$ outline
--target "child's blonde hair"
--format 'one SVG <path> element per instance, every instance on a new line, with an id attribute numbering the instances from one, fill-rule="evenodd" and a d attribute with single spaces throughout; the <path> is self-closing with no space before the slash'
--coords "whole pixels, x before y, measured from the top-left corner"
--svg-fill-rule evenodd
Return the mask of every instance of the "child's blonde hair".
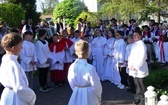
<path id="1" fill-rule="evenodd" d="M 76 42 L 75 45 L 75 52 L 79 59 L 80 58 L 87 58 L 88 57 L 88 53 L 89 47 L 88 42 L 87 42 L 83 40 L 80 40 Z"/>
<path id="2" fill-rule="evenodd" d="M 9 48 L 13 48 L 11 47 L 18 45 L 21 41 L 22 43 L 22 38 L 19 34 L 12 32 L 10 33 L 9 33 L 5 35 L 4 36 L 1 41 L 1 46 L 5 49 L 3 50 L 8 50 Z"/>

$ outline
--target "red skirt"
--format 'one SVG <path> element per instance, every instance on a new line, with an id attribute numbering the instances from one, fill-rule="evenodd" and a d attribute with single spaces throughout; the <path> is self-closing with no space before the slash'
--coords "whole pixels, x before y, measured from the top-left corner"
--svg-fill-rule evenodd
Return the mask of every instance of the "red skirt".
<path id="1" fill-rule="evenodd" d="M 64 80 L 67 80 L 68 71 L 70 66 L 72 63 L 64 63 L 64 71 L 63 69 L 64 75 Z"/>
<path id="2" fill-rule="evenodd" d="M 50 73 L 50 78 L 51 82 L 60 82 L 64 81 L 64 74 L 63 70 L 51 70 Z"/>

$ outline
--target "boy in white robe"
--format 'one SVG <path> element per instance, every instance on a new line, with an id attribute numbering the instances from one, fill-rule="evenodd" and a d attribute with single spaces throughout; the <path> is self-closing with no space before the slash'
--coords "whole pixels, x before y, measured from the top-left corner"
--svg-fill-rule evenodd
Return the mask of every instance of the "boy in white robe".
<path id="1" fill-rule="evenodd" d="M 89 52 L 89 47 L 88 43 L 82 40 L 81 40 L 75 43 L 75 52 L 78 57 L 78 59 L 76 59 L 74 63 L 70 66 L 68 74 L 68 79 L 70 86 L 73 91 L 73 92 L 69 101 L 68 105 L 100 105 L 102 90 L 102 88 L 99 77 L 98 76 L 95 69 L 92 65 L 88 64 L 86 59 L 88 58 Z"/>
<path id="2" fill-rule="evenodd" d="M 47 85 L 47 77 L 49 69 L 50 58 L 49 57 L 50 51 L 48 46 L 48 42 L 44 39 L 47 37 L 47 33 L 45 29 L 40 29 L 38 33 L 39 37 L 39 39 L 36 43 L 35 45 L 37 56 L 38 61 L 37 65 L 39 72 L 39 76 L 40 88 L 39 90 L 43 92 L 45 92 L 52 89 L 52 88 Z"/>
<path id="3" fill-rule="evenodd" d="M 33 33 L 29 31 L 27 33 L 26 31 L 23 35 L 24 40 L 22 46 L 21 54 L 20 55 L 21 61 L 21 65 L 23 68 L 26 74 L 27 78 L 28 79 L 30 88 L 33 89 L 33 74 L 36 69 L 37 71 L 36 67 L 37 59 L 35 48 L 35 45 L 31 42 L 33 39 Z"/>
<path id="4" fill-rule="evenodd" d="M 74 46 L 77 41 L 81 40 L 80 36 L 79 38 L 80 34 L 79 30 L 75 30 L 74 33 L 74 37 L 71 41 L 73 42 L 73 45 L 70 50 L 71 54 L 73 57 L 73 61 L 77 59 L 77 55 L 76 57 Z"/>
<path id="5" fill-rule="evenodd" d="M 146 63 L 147 57 L 147 49 L 145 44 L 144 43 L 141 39 L 142 38 L 142 34 L 141 30 L 135 30 L 134 35 L 133 33 L 134 44 L 132 46 L 129 57 L 128 56 L 128 61 L 129 75 L 132 76 L 133 76 L 134 80 L 136 94 L 135 95 L 135 101 L 133 103 L 135 104 L 142 105 L 146 104 L 143 102 L 145 101 L 144 96 L 145 90 L 146 92 L 146 87 L 144 83 L 144 78 L 148 76 L 149 75 L 147 61 Z"/>
<path id="6" fill-rule="evenodd" d="M 126 47 L 125 60 L 126 66 L 126 70 L 127 74 L 129 74 L 128 62 L 128 58 L 130 54 L 131 49 L 134 42 L 133 37 L 133 35 L 128 35 L 127 38 L 128 45 Z M 128 87 L 127 91 L 131 91 L 129 92 L 135 93 L 135 85 L 134 84 L 133 77 L 128 75 L 128 82 L 129 87 Z"/>
<path id="7" fill-rule="evenodd" d="M 22 40 L 21 36 L 16 33 L 10 33 L 6 35 L 2 38 L 1 46 L 5 49 L 6 53 L 3 57 L 2 59 L 2 63 L 0 69 L 0 80 L 1 84 L 5 87 L 1 96 L 0 105 L 33 105 L 35 104 L 36 96 L 33 90 L 28 87 L 28 82 L 24 71 L 20 64 L 18 62 L 18 55 L 20 54 L 22 47 Z"/>

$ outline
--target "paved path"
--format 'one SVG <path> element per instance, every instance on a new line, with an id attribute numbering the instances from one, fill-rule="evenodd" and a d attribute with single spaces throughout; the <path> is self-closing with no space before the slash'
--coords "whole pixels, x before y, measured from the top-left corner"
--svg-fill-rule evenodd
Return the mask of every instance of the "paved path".
<path id="1" fill-rule="evenodd" d="M 36 105 L 67 105 L 67 104 L 72 92 L 68 83 L 69 82 L 64 83 L 64 85 L 62 87 L 58 88 L 54 87 L 54 85 L 53 83 L 49 83 L 49 84 L 53 89 L 45 93 L 39 91 L 38 88 L 39 86 L 37 76 L 35 80 L 36 83 L 34 87 L 35 87 L 35 91 L 37 95 L 37 98 Z M 134 98 L 132 97 L 134 96 L 133 94 L 128 92 L 125 90 L 121 90 L 119 89 L 114 85 L 107 81 L 103 82 L 102 83 L 103 88 L 102 101 L 102 105 L 133 105 L 135 104 L 131 104 Z"/>
<path id="2" fill-rule="evenodd" d="M 37 96 L 36 105 L 67 105 L 67 104 L 72 92 L 69 86 L 68 82 L 65 82 L 63 86 L 60 88 L 56 88 L 53 83 L 49 82 L 49 84 L 53 89 L 49 91 L 44 93 L 39 91 L 39 86 L 38 77 L 35 77 L 34 80 L 34 91 L 35 91 Z M 133 94 L 128 92 L 125 90 L 121 90 L 119 89 L 114 85 L 107 81 L 103 82 L 102 83 L 103 88 L 102 101 L 102 105 L 133 105 L 135 104 L 131 104 L 133 100 Z"/>

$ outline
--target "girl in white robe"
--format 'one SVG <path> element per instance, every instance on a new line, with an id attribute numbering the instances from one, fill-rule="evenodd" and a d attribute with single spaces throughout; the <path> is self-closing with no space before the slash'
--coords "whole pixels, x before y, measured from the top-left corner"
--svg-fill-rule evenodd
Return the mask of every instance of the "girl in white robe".
<path id="1" fill-rule="evenodd" d="M 28 82 L 24 71 L 20 64 L 18 62 L 18 55 L 19 55 L 22 48 L 22 39 L 19 34 L 18 36 L 16 33 L 9 33 L 2 38 L 2 42 L 1 43 L 3 48 L 5 49 L 6 53 L 3 57 L 2 59 L 2 63 L 0 69 L 0 80 L 1 84 L 5 87 L 3 91 L 1 96 L 0 105 L 33 105 L 35 104 L 36 96 L 33 90 L 28 87 Z"/>
<path id="2" fill-rule="evenodd" d="M 99 77 L 98 76 L 95 69 L 92 65 L 88 64 L 86 59 L 88 58 L 89 52 L 89 47 L 88 43 L 82 40 L 79 40 L 75 45 L 75 50 L 77 57 L 78 55 L 78 59 L 76 59 L 74 63 L 70 66 L 68 74 L 68 79 L 70 86 L 73 91 L 73 92 L 69 101 L 68 105 L 100 105 L 102 90 L 102 88 Z"/>
<path id="3" fill-rule="evenodd" d="M 127 82 L 126 77 L 125 62 L 125 56 L 126 44 L 122 37 L 123 36 L 123 32 L 122 31 L 118 31 L 118 33 L 117 31 L 115 35 L 116 37 L 116 41 L 115 41 L 113 54 L 114 58 L 113 74 L 113 76 L 114 84 L 119 86 L 118 87 L 118 88 L 123 89 L 124 89 L 125 86 L 123 85 L 127 85 L 126 80 Z M 122 72 L 123 74 L 120 73 Z M 122 76 L 123 78 L 120 77 Z"/>
<path id="4" fill-rule="evenodd" d="M 105 64 L 105 46 L 107 42 L 106 38 L 102 36 L 102 34 L 100 30 L 96 30 L 96 33 L 97 37 L 93 39 L 92 43 L 93 53 L 92 52 L 93 56 L 93 66 L 95 66 L 95 67 L 100 79 L 103 79 L 103 75 Z"/>
<path id="5" fill-rule="evenodd" d="M 112 82 L 113 84 L 113 69 L 112 71 L 113 67 L 112 68 L 113 64 L 113 56 L 112 56 L 114 48 L 114 44 L 116 39 L 113 37 L 115 33 L 113 32 L 115 31 L 110 31 L 109 29 L 108 34 L 109 39 L 107 40 L 106 49 L 105 48 L 106 54 L 105 52 L 106 56 L 106 60 L 108 60 L 106 62 L 105 69 L 103 77 L 103 80 L 108 80 Z"/>

